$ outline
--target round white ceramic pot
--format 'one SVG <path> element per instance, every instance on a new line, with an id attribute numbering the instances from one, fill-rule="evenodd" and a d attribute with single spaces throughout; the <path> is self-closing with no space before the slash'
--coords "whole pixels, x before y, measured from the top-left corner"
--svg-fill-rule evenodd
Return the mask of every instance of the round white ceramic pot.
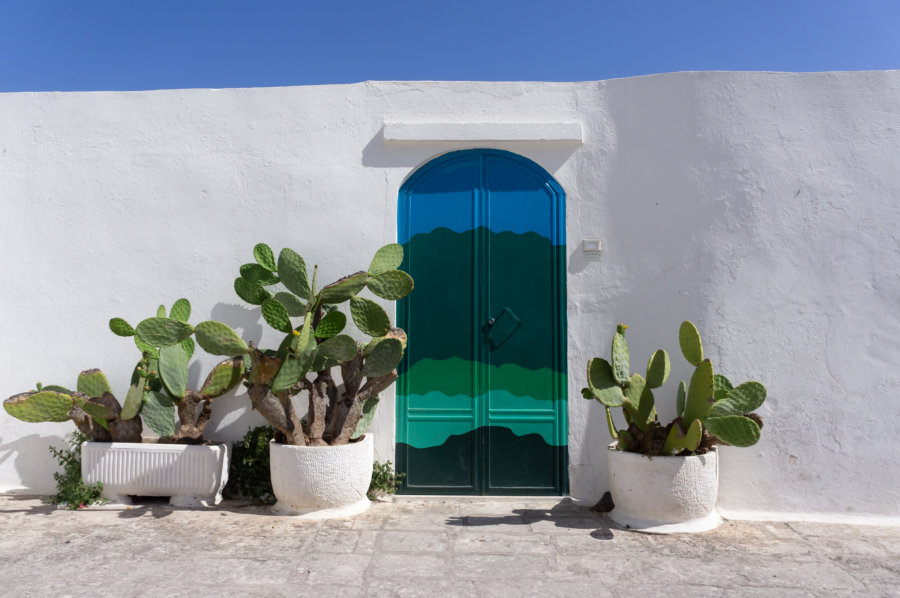
<path id="1" fill-rule="evenodd" d="M 367 510 L 371 504 L 366 495 L 370 484 L 374 459 L 374 442 L 371 434 L 366 434 L 362 440 L 344 445 L 320 447 L 292 446 L 270 441 L 270 464 L 272 487 L 278 502 L 272 507 L 276 513 L 314 519 L 349 517 Z"/>
<path id="2" fill-rule="evenodd" d="M 715 529 L 721 522 L 716 507 L 718 488 L 718 456 L 715 447 L 706 454 L 691 456 L 658 456 L 650 458 L 641 454 L 619 451 L 613 442 L 608 449 L 608 467 L 612 498 L 615 506 L 609 515 L 617 523 L 637 530 L 658 533 L 697 532 Z"/>

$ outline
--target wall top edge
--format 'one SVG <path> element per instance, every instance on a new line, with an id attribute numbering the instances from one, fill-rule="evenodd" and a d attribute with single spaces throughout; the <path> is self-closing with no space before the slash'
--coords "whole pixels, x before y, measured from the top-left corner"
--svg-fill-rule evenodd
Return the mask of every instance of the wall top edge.
<path id="1" fill-rule="evenodd" d="M 385 143 L 409 142 L 430 142 L 463 141 L 468 142 L 491 141 L 565 142 L 583 143 L 583 130 L 580 122 L 542 122 L 538 123 L 508 122 L 417 122 L 385 121 L 383 125 L 383 137 Z"/>
<path id="2" fill-rule="evenodd" d="M 745 70 L 689 70 L 642 74 L 591 80 L 511 80 L 507 81 L 463 80 L 369 80 L 354 82 L 344 82 L 286 85 L 218 87 L 190 87 L 127 89 L 88 89 L 66 90 L 57 89 L 0 91 L 0 96 L 29 95 L 40 95 L 107 94 L 113 95 L 126 94 L 182 93 L 219 93 L 223 92 L 329 88 L 362 86 L 375 88 L 395 86 L 402 87 L 428 85 L 447 86 L 500 87 L 512 85 L 554 86 L 603 84 L 608 82 L 634 80 L 650 78 L 661 78 L 691 76 L 721 76 L 725 75 L 800 77 L 870 75 L 900 73 L 900 69 L 883 69 L 881 70 L 785 71 Z"/>

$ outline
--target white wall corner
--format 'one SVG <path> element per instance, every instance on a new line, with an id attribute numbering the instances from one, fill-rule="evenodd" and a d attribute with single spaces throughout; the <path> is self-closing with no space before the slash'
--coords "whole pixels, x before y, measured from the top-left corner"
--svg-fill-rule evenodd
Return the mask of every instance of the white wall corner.
<path id="1" fill-rule="evenodd" d="M 384 121 L 383 128 L 384 143 L 413 142 L 501 142 L 507 141 L 530 142 L 568 142 L 583 143 L 582 123 L 571 121 L 536 122 L 406 122 L 400 120 Z"/>

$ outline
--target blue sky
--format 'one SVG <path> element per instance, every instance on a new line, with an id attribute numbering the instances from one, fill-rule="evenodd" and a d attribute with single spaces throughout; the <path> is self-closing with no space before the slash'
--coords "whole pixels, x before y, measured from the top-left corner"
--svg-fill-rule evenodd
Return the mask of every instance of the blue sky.
<path id="1" fill-rule="evenodd" d="M 840 0 L 696 0 L 480 0 L 343 0 L 246 0 L 0 0 L 0 92 L 269 86 L 356 82 L 366 80 L 592 80 L 685 70 L 763 70 L 796 71 L 900 69 L 900 1 Z"/>

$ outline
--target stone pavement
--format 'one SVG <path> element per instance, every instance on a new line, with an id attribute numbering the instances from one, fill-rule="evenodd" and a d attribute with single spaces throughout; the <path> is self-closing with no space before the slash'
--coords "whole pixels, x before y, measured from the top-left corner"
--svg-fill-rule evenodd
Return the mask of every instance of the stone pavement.
<path id="1" fill-rule="evenodd" d="M 232 501 L 210 510 L 190 510 L 155 504 L 132 507 L 110 506 L 71 512 L 44 505 L 37 498 L 0 494 L 0 597 L 110 596 L 123 597 L 339 596 L 346 598 L 361 596 L 506 596 L 577 597 L 650 596 L 721 597 L 900 596 L 900 528 L 793 523 L 754 523 L 729 521 L 715 531 L 692 535 L 651 535 L 620 529 L 603 516 L 559 500 L 401 500 L 377 503 L 355 519 L 314 522 L 269 515 L 266 509 Z"/>

